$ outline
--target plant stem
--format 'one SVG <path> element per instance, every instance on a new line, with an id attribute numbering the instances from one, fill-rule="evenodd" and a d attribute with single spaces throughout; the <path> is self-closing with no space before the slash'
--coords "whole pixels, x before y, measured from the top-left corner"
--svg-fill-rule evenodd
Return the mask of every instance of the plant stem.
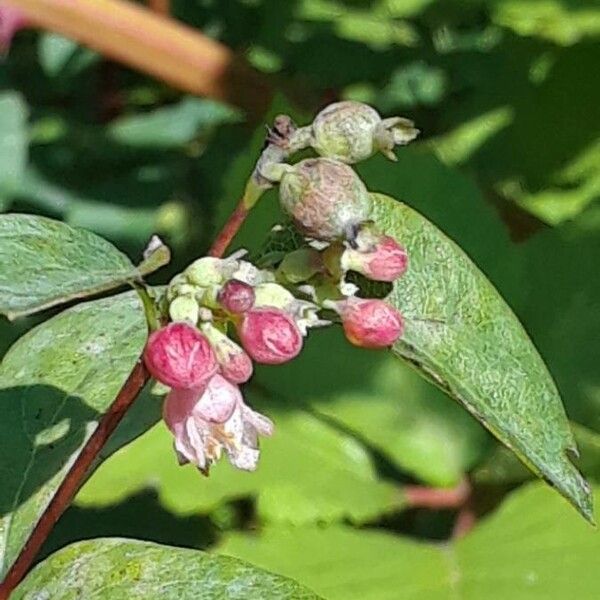
<path id="1" fill-rule="evenodd" d="M 409 507 L 414 508 L 426 508 L 435 510 L 444 509 L 455 509 L 462 508 L 467 502 L 471 495 L 471 485 L 467 480 L 463 480 L 455 488 L 433 488 L 421 486 L 405 486 L 404 493 Z"/>
<path id="2" fill-rule="evenodd" d="M 17 7 L 34 26 L 59 33 L 90 47 L 106 56 L 166 82 L 184 91 L 225 101 L 245 109 L 250 120 L 260 119 L 270 103 L 271 95 L 270 86 L 264 77 L 241 60 L 227 47 L 196 30 L 166 16 L 160 15 L 143 6 L 123 0 L 76 1 L 72 0 L 4 0 L 8 4 Z"/>
<path id="3" fill-rule="evenodd" d="M 40 549 L 52 530 L 56 522 L 66 509 L 77 492 L 88 471 L 101 449 L 133 403 L 148 380 L 149 375 L 142 361 L 139 360 L 132 371 L 112 404 L 72 465 L 34 528 L 16 560 L 8 572 L 0 587 L 0 600 L 7 600 L 14 589 L 26 574 Z"/>
<path id="4" fill-rule="evenodd" d="M 159 14 L 166 15 L 170 14 L 170 0 L 149 0 L 148 5 L 153 11 Z"/>

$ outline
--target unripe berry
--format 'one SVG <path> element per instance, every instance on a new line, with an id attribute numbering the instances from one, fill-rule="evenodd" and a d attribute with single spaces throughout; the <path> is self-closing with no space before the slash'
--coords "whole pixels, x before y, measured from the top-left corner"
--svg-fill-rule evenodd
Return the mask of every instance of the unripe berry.
<path id="1" fill-rule="evenodd" d="M 237 328 L 239 337 L 247 353 L 257 362 L 265 364 L 280 364 L 290 361 L 300 353 L 303 343 L 303 337 L 293 318 L 282 310 L 270 307 L 255 308 L 245 313 Z"/>
<path id="2" fill-rule="evenodd" d="M 208 287 L 212 285 L 221 285 L 238 267 L 238 262 L 233 260 L 215 258 L 206 256 L 196 260 L 185 269 L 183 274 L 191 284 L 203 287 Z"/>
<path id="3" fill-rule="evenodd" d="M 215 353 L 216 359 L 219 364 L 221 374 L 227 379 L 233 383 L 240 384 L 249 380 L 253 372 L 253 366 L 250 358 L 244 350 L 224 333 L 209 323 L 203 325 L 202 330 L 210 342 Z"/>
<path id="4" fill-rule="evenodd" d="M 350 164 L 363 160 L 380 151 L 392 160 L 397 160 L 392 151 L 396 144 L 406 144 L 413 140 L 419 133 L 410 120 L 398 117 L 383 120 L 375 109 L 363 103 L 352 101 L 344 101 L 329 105 L 318 114 L 312 125 L 312 145 L 319 154 Z"/>
<path id="5" fill-rule="evenodd" d="M 347 339 L 356 346 L 367 348 L 382 348 L 392 346 L 403 333 L 403 320 L 400 313 L 393 307 L 381 300 L 375 299 L 368 299 L 350 298 L 345 301 L 339 303 L 337 309 L 341 316 L 343 328 Z"/>
<path id="6" fill-rule="evenodd" d="M 358 175 L 348 166 L 338 161 L 326 158 L 305 159 L 284 172 L 280 185 L 280 200 L 283 210 L 292 217 L 297 227 L 303 234 L 316 239 L 328 241 L 352 237 L 354 228 L 369 218 L 371 202 L 368 191 Z"/>
<path id="7" fill-rule="evenodd" d="M 212 348 L 208 340 L 196 327 L 184 322 L 174 322 L 152 333 L 149 338 L 144 353 L 144 361 L 151 375 L 160 382 L 173 388 L 200 388 L 206 385 L 210 379 L 218 371 L 218 365 Z"/>
<path id="8" fill-rule="evenodd" d="M 294 303 L 296 299 L 292 293 L 284 287 L 276 283 L 268 282 L 256 286 L 255 291 L 255 307 L 273 307 L 281 309 L 285 311 Z"/>
<path id="9" fill-rule="evenodd" d="M 172 321 L 186 321 L 195 325 L 198 321 L 199 317 L 199 308 L 198 303 L 194 297 L 185 295 L 183 296 L 177 296 L 169 305 L 169 316 Z"/>
<path id="10" fill-rule="evenodd" d="M 408 256 L 405 249 L 390 236 L 381 235 L 370 248 L 364 251 L 359 249 L 349 248 L 344 251 L 341 260 L 342 270 L 353 270 L 374 281 L 394 282 L 405 273 L 408 265 Z"/>
<path id="11" fill-rule="evenodd" d="M 246 312 L 254 305 L 255 297 L 254 289 L 248 284 L 235 279 L 231 279 L 224 284 L 218 294 L 218 303 L 227 311 L 234 314 L 240 314 Z"/>

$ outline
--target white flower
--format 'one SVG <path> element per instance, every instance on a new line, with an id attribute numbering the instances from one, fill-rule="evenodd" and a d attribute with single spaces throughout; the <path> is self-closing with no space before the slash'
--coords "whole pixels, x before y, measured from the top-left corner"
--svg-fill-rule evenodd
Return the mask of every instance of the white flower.
<path id="1" fill-rule="evenodd" d="M 205 389 L 172 389 L 165 400 L 163 415 L 166 424 L 174 436 L 174 445 L 181 465 L 191 462 L 207 475 L 211 465 L 219 459 L 224 449 L 232 465 L 245 470 L 256 470 L 259 456 L 258 435 L 270 436 L 273 431 L 273 424 L 268 418 L 252 410 L 245 404 L 239 388 L 217 374 L 210 381 Z"/>

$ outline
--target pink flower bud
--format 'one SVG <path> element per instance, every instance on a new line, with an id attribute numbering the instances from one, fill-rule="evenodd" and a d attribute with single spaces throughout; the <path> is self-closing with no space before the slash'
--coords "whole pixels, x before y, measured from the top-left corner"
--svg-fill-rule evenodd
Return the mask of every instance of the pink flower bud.
<path id="1" fill-rule="evenodd" d="M 395 343 L 403 332 L 403 320 L 400 313 L 394 308 L 382 300 L 350 298 L 338 304 L 338 309 L 340 313 L 345 334 L 348 340 L 356 346 L 367 348 L 379 348 L 388 347 Z"/>
<path id="2" fill-rule="evenodd" d="M 390 236 L 382 235 L 368 251 L 364 251 L 347 248 L 342 257 L 342 268 L 346 270 L 350 269 L 358 272 L 370 279 L 376 281 L 393 282 L 404 274 L 408 265 L 408 256 L 405 249 Z"/>
<path id="3" fill-rule="evenodd" d="M 154 378 L 164 384 L 176 388 L 203 388 L 219 368 L 212 347 L 204 335 L 196 328 L 184 322 L 174 322 L 152 333 L 148 340 L 144 354 L 145 363 L 149 371 Z"/>
<path id="4" fill-rule="evenodd" d="M 218 300 L 221 306 L 227 311 L 234 314 L 240 314 L 246 312 L 254 305 L 255 297 L 254 289 L 249 284 L 235 279 L 231 279 L 224 284 L 218 295 Z"/>
<path id="5" fill-rule="evenodd" d="M 270 307 L 249 310 L 238 325 L 237 331 L 243 346 L 250 356 L 257 362 L 265 364 L 280 364 L 289 361 L 297 356 L 302 349 L 303 337 L 296 323 L 292 317 L 281 309 Z"/>
<path id="6" fill-rule="evenodd" d="M 10 47 L 14 35 L 20 30 L 29 26 L 29 22 L 25 14 L 19 8 L 11 6 L 0 5 L 0 51 L 7 51 Z"/>
<path id="7" fill-rule="evenodd" d="M 212 325 L 208 323 L 202 326 L 202 330 L 212 345 L 222 375 L 231 382 L 236 384 L 240 384 L 249 380 L 253 372 L 253 367 L 251 359 L 244 350 L 224 333 Z"/>

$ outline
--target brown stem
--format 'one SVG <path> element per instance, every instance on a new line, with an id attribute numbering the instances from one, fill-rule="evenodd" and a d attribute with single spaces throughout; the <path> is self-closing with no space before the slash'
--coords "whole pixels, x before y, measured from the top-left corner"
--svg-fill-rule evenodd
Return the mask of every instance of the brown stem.
<path id="1" fill-rule="evenodd" d="M 170 12 L 170 0 L 148 0 L 148 5 L 150 9 L 159 14 L 164 15 L 168 15 Z"/>
<path id="2" fill-rule="evenodd" d="M 69 505 L 79 488 L 89 468 L 108 439 L 133 403 L 149 378 L 147 371 L 141 359 L 136 364 L 114 401 L 87 442 L 71 467 L 35 526 L 19 555 L 0 586 L 0 600 L 7 600 L 14 589 L 26 574 L 41 547 L 53 528 L 56 522 Z"/>
<path id="3" fill-rule="evenodd" d="M 89 1 L 67 0 L 2 0 L 20 9 L 33 25 L 67 36 L 115 60 L 166 82 L 184 91 L 225 101 L 245 109 L 250 119 L 256 120 L 262 116 L 270 103 L 271 91 L 265 78 L 242 61 L 226 46 L 167 16 L 159 15 L 144 6 L 122 0 L 99 0 Z"/>
<path id="4" fill-rule="evenodd" d="M 222 257 L 231 242 L 241 227 L 246 218 L 250 212 L 247 206 L 244 198 L 242 198 L 217 236 L 207 254 L 213 257 Z"/>

